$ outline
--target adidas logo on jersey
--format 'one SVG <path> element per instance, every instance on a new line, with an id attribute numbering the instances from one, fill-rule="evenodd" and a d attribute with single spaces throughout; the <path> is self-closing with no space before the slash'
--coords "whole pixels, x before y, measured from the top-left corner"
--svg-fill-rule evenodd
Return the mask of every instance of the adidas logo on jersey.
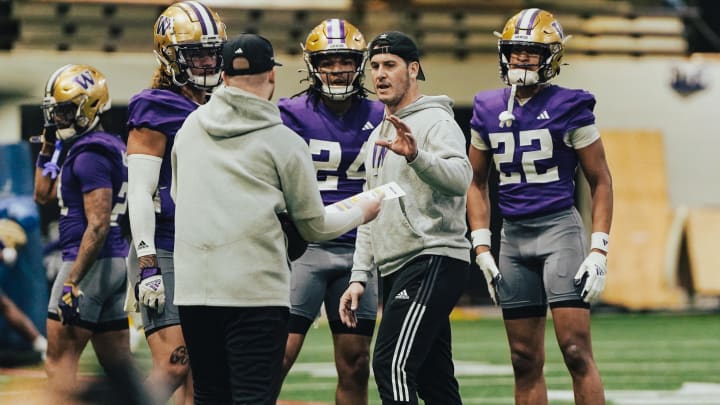
<path id="1" fill-rule="evenodd" d="M 144 249 L 148 248 L 148 246 L 145 242 L 141 240 L 137 247 L 138 250 Z"/>
<path id="2" fill-rule="evenodd" d="M 371 122 L 367 121 L 362 128 L 363 131 L 366 131 L 374 129 L 375 127 Z"/>
<path id="3" fill-rule="evenodd" d="M 410 299 L 410 298 L 406 290 L 405 289 L 401 291 L 395 296 L 395 299 L 399 299 L 406 300 Z"/>
<path id="4" fill-rule="evenodd" d="M 547 111 L 545 109 L 541 114 L 537 116 L 537 119 L 540 120 L 546 120 L 550 118 L 550 117 Z"/>

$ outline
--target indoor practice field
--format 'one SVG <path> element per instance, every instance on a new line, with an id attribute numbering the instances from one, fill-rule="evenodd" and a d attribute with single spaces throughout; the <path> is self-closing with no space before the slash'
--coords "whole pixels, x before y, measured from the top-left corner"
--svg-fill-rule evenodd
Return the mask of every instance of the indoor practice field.
<path id="1" fill-rule="evenodd" d="M 594 352 L 605 386 L 607 402 L 614 405 L 693 405 L 720 404 L 720 315 L 716 313 L 691 314 L 613 313 L 593 315 L 592 324 Z M 495 315 L 468 316 L 463 310 L 455 312 L 453 323 L 453 346 L 457 372 L 464 404 L 513 404 L 513 379 L 502 321 Z M 280 398 L 280 405 L 333 404 L 335 380 L 329 329 L 321 318 L 310 331 L 300 357 L 285 382 Z M 41 403 L 45 375 L 41 365 L 26 367 L 0 369 L 0 404 Z M 546 342 L 547 358 L 545 370 L 550 404 L 573 404 L 571 382 L 556 345 L 550 320 L 548 324 Z M 81 367 L 87 377 L 100 375 L 93 353 L 88 348 L 83 356 Z M 142 339 L 135 355 L 143 371 L 149 370 L 151 363 L 149 352 Z M 372 377 L 370 384 L 370 404 L 380 404 Z"/>

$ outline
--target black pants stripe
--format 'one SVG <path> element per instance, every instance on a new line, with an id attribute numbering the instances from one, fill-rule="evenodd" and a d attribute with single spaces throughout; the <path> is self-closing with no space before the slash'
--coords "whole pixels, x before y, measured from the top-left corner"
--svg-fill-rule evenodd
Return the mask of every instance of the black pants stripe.
<path id="1" fill-rule="evenodd" d="M 457 381 L 454 376 L 451 348 L 451 336 L 449 316 L 463 289 L 468 270 L 468 263 L 441 256 L 421 256 L 399 271 L 383 278 L 383 316 L 378 331 L 373 358 L 373 370 L 383 404 L 418 404 L 418 395 L 428 404 L 452 405 L 461 403 Z"/>

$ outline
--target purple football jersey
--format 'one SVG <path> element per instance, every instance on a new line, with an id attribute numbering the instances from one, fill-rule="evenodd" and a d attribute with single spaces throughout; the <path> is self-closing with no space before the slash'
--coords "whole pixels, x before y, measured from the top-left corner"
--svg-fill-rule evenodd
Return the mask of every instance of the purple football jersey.
<path id="1" fill-rule="evenodd" d="M 126 196 L 127 190 L 127 169 L 126 148 L 120 137 L 102 132 L 91 132 L 78 139 L 71 147 L 63 164 L 58 185 L 58 199 L 60 208 L 59 231 L 63 262 L 76 260 L 83 235 L 87 226 L 83 196 L 84 194 L 100 188 L 111 188 L 113 197 L 110 230 L 104 245 L 97 258 L 126 257 L 128 253 L 129 243 L 122 234 L 120 224 L 126 220 L 127 206 Z"/>
<path id="2" fill-rule="evenodd" d="M 595 97 L 588 92 L 551 85 L 541 91 L 522 106 L 515 102 L 512 113 L 516 117 L 511 127 L 500 128 L 498 116 L 506 110 L 510 88 L 506 88 L 480 92 L 475 96 L 471 128 L 479 133 L 484 143 L 491 149 L 496 169 L 499 173 L 499 206 L 503 216 L 509 218 L 517 218 L 541 215 L 558 211 L 573 206 L 575 189 L 574 178 L 578 163 L 576 151 L 563 140 L 568 131 L 595 123 L 594 111 Z"/>
<path id="3" fill-rule="evenodd" d="M 383 119 L 384 105 L 380 102 L 356 98 L 347 113 L 342 116 L 337 116 L 320 101 L 314 103 L 313 98 L 304 94 L 294 98 L 281 98 L 278 104 L 284 124 L 300 135 L 308 143 L 316 170 L 318 183 L 324 204 L 329 205 L 358 193 L 362 192 L 365 179 L 364 159 L 367 147 L 366 142 L 371 132 Z M 355 238 L 355 230 L 335 239 L 339 241 L 353 242 Z"/>
<path id="4" fill-rule="evenodd" d="M 128 107 L 128 131 L 137 128 L 146 128 L 162 133 L 167 137 L 167 141 L 161 167 L 158 183 L 158 189 L 155 194 L 156 212 L 155 244 L 157 248 L 172 251 L 174 246 L 174 223 L 175 205 L 170 195 L 170 189 L 172 177 L 170 156 L 176 134 L 182 125 L 187 116 L 197 108 L 198 104 L 184 96 L 168 90 L 156 89 L 145 89 L 131 98 Z"/>

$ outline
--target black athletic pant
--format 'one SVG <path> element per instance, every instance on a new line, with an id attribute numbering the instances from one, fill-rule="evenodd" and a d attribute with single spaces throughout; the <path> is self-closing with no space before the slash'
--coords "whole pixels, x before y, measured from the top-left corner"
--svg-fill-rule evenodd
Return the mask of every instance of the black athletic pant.
<path id="1" fill-rule="evenodd" d="M 194 404 L 199 405 L 222 405 L 226 404 L 243 405 L 274 405 L 280 389 L 283 357 L 288 333 L 287 328 L 289 309 L 285 307 L 234 307 L 178 306 L 183 334 L 188 350 L 194 386 Z"/>
<path id="2" fill-rule="evenodd" d="M 373 372 L 383 404 L 418 404 L 418 395 L 429 405 L 448 405 L 461 404 L 458 383 L 454 376 L 451 347 L 451 333 L 449 315 L 460 296 L 468 273 L 469 263 L 442 256 L 420 256 L 395 273 L 383 278 L 383 313 L 377 336 L 373 357 Z"/>

